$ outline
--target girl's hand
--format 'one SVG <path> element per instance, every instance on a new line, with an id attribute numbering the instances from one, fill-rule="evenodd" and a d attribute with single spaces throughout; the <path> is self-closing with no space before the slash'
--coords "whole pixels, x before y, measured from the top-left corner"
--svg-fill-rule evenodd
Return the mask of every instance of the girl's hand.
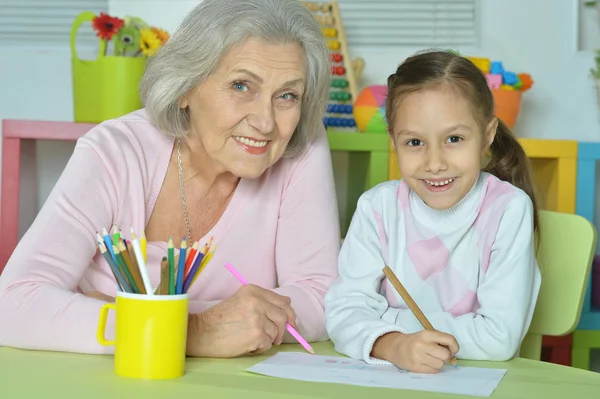
<path id="1" fill-rule="evenodd" d="M 190 316 L 188 331 L 188 342 L 187 353 L 192 356 L 229 358 L 251 353 L 261 353 L 267 351 L 274 345 L 278 345 L 282 342 L 288 321 L 294 327 L 296 316 L 291 306 L 291 299 L 254 285 L 244 285 L 232 296 L 202 313 Z"/>
<path id="2" fill-rule="evenodd" d="M 400 368 L 406 370 L 419 373 L 437 373 L 459 351 L 459 346 L 456 340 L 452 335 L 436 331 L 429 331 L 425 330 L 412 334 L 390 333 L 381 337 L 375 342 L 372 352 L 372 356 L 388 361 Z"/>

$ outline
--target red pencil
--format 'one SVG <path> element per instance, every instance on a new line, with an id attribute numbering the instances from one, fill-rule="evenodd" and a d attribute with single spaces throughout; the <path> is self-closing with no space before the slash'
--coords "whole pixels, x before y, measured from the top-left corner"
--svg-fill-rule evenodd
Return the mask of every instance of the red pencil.
<path id="1" fill-rule="evenodd" d="M 187 255 L 184 272 L 184 279 L 187 275 L 192 265 L 192 263 L 199 246 L 199 240 L 195 242 L 194 243 L 190 251 Z"/>

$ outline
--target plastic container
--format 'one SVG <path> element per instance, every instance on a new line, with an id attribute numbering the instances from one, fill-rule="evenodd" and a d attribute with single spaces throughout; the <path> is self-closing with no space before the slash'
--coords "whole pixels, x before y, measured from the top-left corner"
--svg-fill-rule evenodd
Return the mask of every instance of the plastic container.
<path id="1" fill-rule="evenodd" d="M 105 56 L 106 42 L 100 39 L 100 48 L 96 60 L 83 60 L 78 57 L 75 46 L 75 42 L 77 31 L 81 24 L 91 20 L 95 17 L 94 13 L 87 11 L 80 14 L 76 19 L 72 27 L 71 35 L 72 73 L 74 118 L 75 122 L 97 123 L 122 116 L 143 107 L 139 93 L 139 84 L 146 66 L 146 57 Z"/>

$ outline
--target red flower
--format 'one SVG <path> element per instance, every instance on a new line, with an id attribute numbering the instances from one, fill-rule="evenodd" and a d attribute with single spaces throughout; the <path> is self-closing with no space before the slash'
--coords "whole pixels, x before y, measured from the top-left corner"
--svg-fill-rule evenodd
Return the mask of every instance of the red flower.
<path id="1" fill-rule="evenodd" d="M 92 20 L 92 24 L 93 28 L 97 31 L 97 36 L 103 39 L 110 40 L 118 31 L 124 24 L 124 20 L 114 17 L 109 16 L 109 15 L 104 13 L 100 13 L 100 15 L 96 17 Z"/>

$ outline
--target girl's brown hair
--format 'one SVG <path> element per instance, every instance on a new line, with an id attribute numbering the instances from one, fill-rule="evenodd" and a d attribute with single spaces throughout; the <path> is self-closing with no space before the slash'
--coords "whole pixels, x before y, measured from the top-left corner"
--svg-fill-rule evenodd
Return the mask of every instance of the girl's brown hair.
<path id="1" fill-rule="evenodd" d="M 453 91 L 468 101 L 483 132 L 494 116 L 494 98 L 484 75 L 472 62 L 465 58 L 448 51 L 434 51 L 417 54 L 405 60 L 388 79 L 388 95 L 386 103 L 386 114 L 390 128 L 394 125 L 395 111 L 399 102 L 409 94 L 419 91 L 439 88 L 443 86 Z M 534 228 L 537 232 L 539 227 L 538 209 L 534 191 L 534 186 L 530 162 L 525 152 L 511 131 L 504 122 L 499 119 L 495 137 L 490 147 L 491 157 L 484 171 L 494 175 L 501 180 L 506 181 L 523 190 L 530 198 L 533 204 L 534 214 Z"/>

